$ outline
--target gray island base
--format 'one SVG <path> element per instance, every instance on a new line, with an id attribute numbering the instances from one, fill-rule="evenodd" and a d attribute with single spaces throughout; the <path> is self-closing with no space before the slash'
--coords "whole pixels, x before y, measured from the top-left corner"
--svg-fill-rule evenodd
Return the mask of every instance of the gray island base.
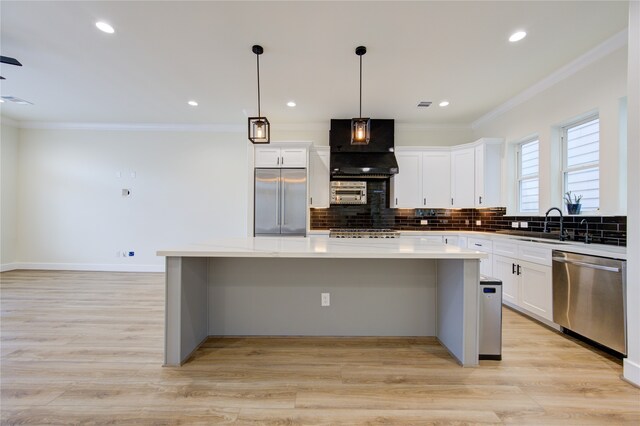
<path id="1" fill-rule="evenodd" d="M 376 240 L 329 239 L 325 237 L 292 238 L 265 237 L 226 239 L 170 250 L 160 250 L 157 254 L 166 258 L 165 366 L 180 366 L 210 336 L 435 336 L 462 366 L 477 366 L 478 359 L 479 260 L 487 255 L 480 252 L 407 238 Z M 330 306 L 321 306 L 321 293 L 330 293 Z"/>

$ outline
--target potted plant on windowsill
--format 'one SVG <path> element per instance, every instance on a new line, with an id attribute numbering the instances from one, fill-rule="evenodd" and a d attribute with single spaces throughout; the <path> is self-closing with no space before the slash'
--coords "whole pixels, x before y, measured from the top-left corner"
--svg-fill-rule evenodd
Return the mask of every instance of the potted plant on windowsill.
<path id="1" fill-rule="evenodd" d="M 567 213 L 571 215 L 575 215 L 580 214 L 581 207 L 581 203 L 582 195 L 578 195 L 574 194 L 572 195 L 571 191 L 565 192 L 564 200 L 566 204 L 567 209 Z"/>

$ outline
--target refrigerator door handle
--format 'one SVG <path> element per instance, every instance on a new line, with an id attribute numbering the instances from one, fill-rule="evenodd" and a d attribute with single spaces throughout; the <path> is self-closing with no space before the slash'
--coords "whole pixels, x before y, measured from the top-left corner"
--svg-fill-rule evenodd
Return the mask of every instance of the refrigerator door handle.
<path id="1" fill-rule="evenodd" d="M 285 217 L 285 205 L 286 201 L 285 197 L 286 191 L 285 185 L 286 187 L 286 178 L 281 176 L 280 180 L 281 200 L 280 215 L 281 213 L 281 225 L 284 226 L 286 222 Z"/>
<path id="2" fill-rule="evenodd" d="M 276 211 L 276 223 L 279 227 L 281 224 L 281 217 L 280 219 L 281 210 L 280 206 L 281 202 L 281 177 L 277 178 L 276 199 L 275 207 Z"/>

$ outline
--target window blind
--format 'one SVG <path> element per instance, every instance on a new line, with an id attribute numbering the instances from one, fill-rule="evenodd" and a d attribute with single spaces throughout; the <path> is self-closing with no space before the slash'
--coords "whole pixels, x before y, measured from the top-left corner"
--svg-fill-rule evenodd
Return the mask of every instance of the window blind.
<path id="1" fill-rule="evenodd" d="M 564 174 L 565 192 L 569 191 L 573 194 L 582 195 L 581 204 L 581 211 L 596 211 L 599 207 L 599 118 L 592 118 L 583 122 L 566 128 L 565 135 L 565 170 Z"/>
<path id="2" fill-rule="evenodd" d="M 520 144 L 518 152 L 518 208 L 520 212 L 538 212 L 539 208 L 539 141 L 537 139 Z"/>

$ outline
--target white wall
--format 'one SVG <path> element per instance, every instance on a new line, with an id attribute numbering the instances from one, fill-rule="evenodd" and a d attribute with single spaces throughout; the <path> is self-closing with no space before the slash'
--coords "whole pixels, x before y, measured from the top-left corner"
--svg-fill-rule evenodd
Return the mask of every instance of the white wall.
<path id="1" fill-rule="evenodd" d="M 395 146 L 450 146 L 474 142 L 474 132 L 470 126 L 443 126 L 413 125 L 404 124 L 396 121 L 395 126 Z M 317 146 L 329 146 L 329 122 L 327 119 L 327 123 L 321 124 L 286 126 L 272 126 L 272 140 L 281 141 L 293 141 L 297 140 L 312 141 Z"/>
<path id="2" fill-rule="evenodd" d="M 115 270 L 162 270 L 163 258 L 155 257 L 155 250 L 217 237 L 246 235 L 248 175 L 248 143 L 243 134 L 186 132 L 20 129 L 18 173 L 19 205 L 19 241 L 16 259 L 22 267 L 77 268 Z M 116 251 L 136 251 L 133 258 L 116 257 Z M 123 188 L 131 189 L 130 197 L 120 195 Z"/>
<path id="3" fill-rule="evenodd" d="M 550 206 L 561 206 L 560 174 L 554 171 L 560 157 L 558 127 L 568 121 L 590 112 L 598 112 L 600 117 L 600 175 L 601 183 L 600 196 L 601 214 L 626 214 L 626 195 L 620 185 L 620 174 L 627 172 L 620 168 L 621 152 L 621 144 L 626 143 L 620 124 L 621 101 L 627 94 L 627 50 L 625 46 L 595 62 L 494 119 L 479 125 L 475 130 L 476 138 L 487 136 L 505 137 L 509 148 L 506 153 L 504 166 L 506 178 L 503 187 L 509 213 L 515 213 L 515 188 L 513 143 L 532 135 L 539 135 L 541 160 L 540 169 L 540 211 L 544 213 Z"/>
<path id="4" fill-rule="evenodd" d="M 17 184 L 18 170 L 18 129 L 8 124 L 3 121 L 1 125 L 0 144 L 0 189 L 1 193 L 0 204 L 0 237 L 1 241 L 0 250 L 0 271 L 12 268 L 11 264 L 16 261 L 17 247 L 17 243 L 18 213 L 17 209 L 18 199 Z"/>
<path id="5" fill-rule="evenodd" d="M 628 355 L 624 362 L 624 377 L 640 387 L 640 240 L 640 184 L 640 170 L 638 166 L 640 162 L 640 2 L 630 2 L 629 18 L 628 105 L 628 192 L 628 205 L 629 211 L 627 224 L 628 228 L 627 268 L 627 311 Z"/>

